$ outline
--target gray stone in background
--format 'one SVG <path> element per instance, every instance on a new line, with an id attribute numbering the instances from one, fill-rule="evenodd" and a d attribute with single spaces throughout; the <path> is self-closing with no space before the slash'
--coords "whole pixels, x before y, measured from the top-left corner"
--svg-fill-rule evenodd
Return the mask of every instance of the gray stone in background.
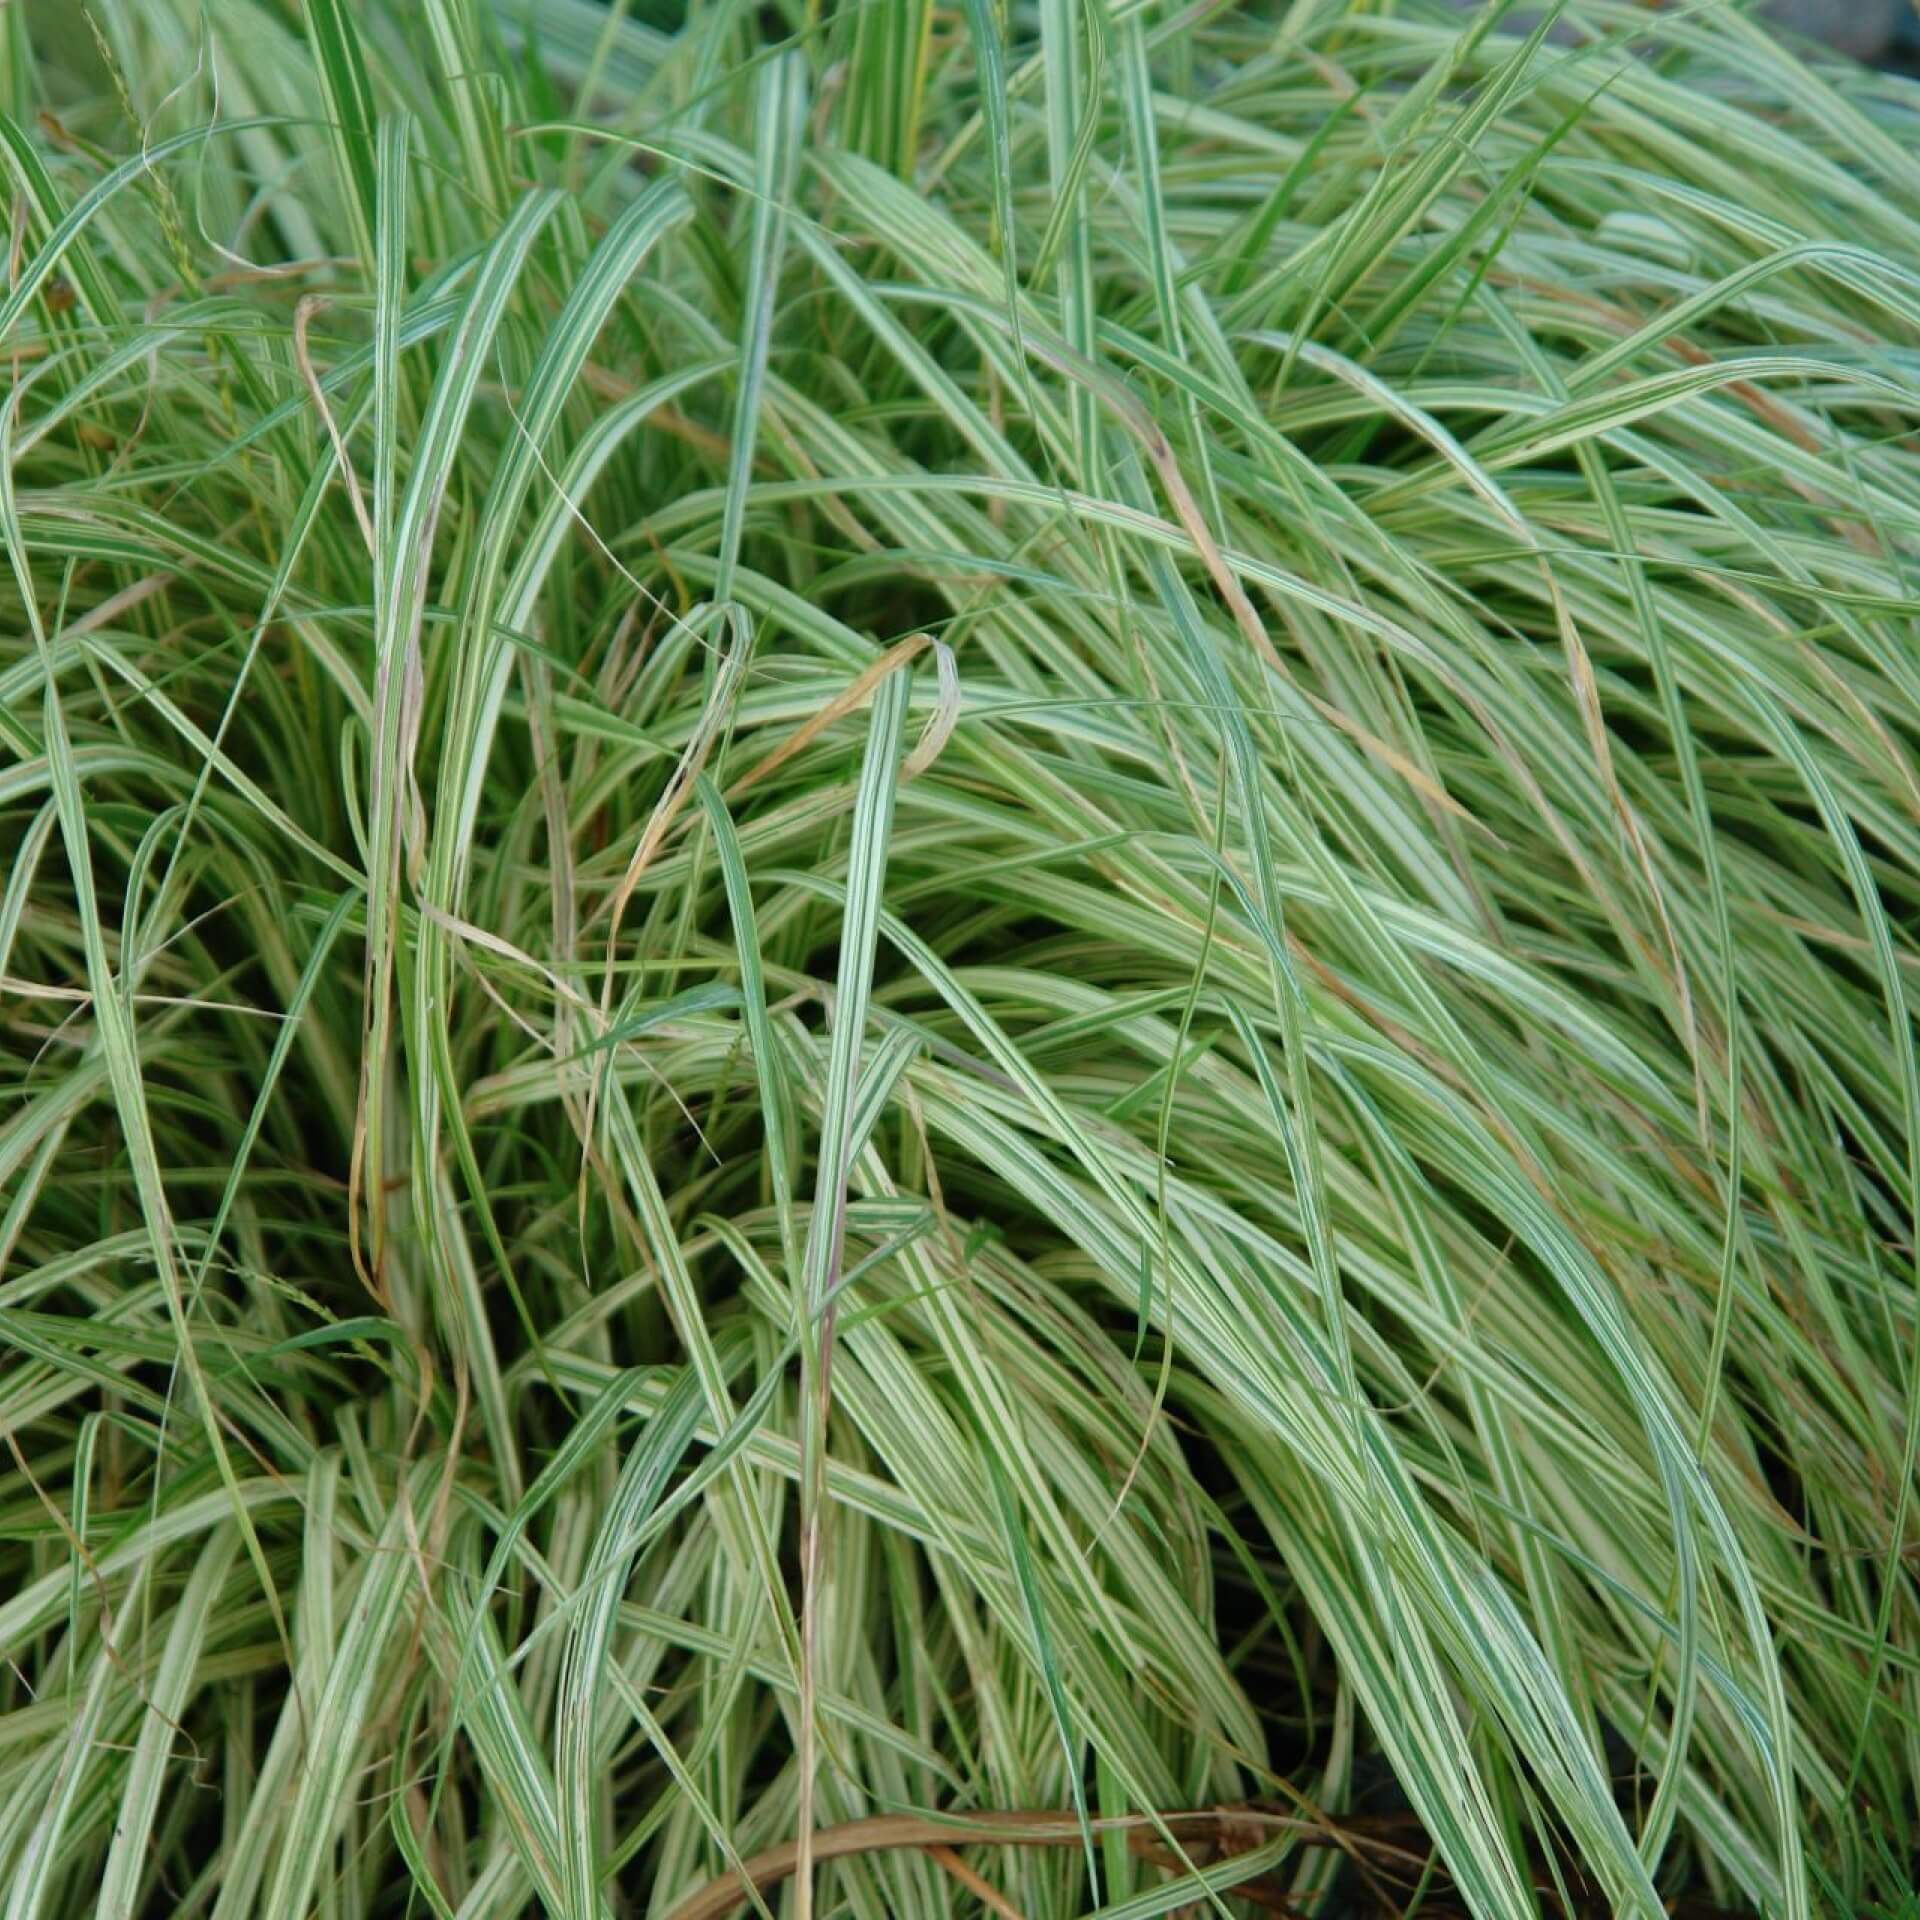
<path id="1" fill-rule="evenodd" d="M 1759 12 L 1783 31 L 1820 42 L 1838 52 L 1869 63 L 1885 60 L 1898 44 L 1910 54 L 1920 47 L 1920 12 L 1916 12 L 1915 0 L 1763 0 Z M 1507 16 L 1507 27 L 1520 34 L 1531 30 L 1540 15 L 1518 10 Z M 1551 29 L 1549 37 L 1565 44 L 1578 37 L 1567 28 Z M 1463 12 L 1479 7 L 1485 0 L 1452 0 Z"/>
<path id="2" fill-rule="evenodd" d="M 1885 55 L 1894 41 L 1903 0 L 1769 0 L 1763 10 L 1767 17 L 1786 31 L 1820 41 L 1842 53 L 1864 61 L 1876 61 Z M 1904 0 L 1910 11 L 1911 0 Z"/>

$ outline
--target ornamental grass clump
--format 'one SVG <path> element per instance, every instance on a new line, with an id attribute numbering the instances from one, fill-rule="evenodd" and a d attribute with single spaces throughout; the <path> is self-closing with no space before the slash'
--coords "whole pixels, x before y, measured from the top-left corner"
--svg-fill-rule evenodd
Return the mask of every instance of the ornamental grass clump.
<path id="1" fill-rule="evenodd" d="M 1161 0 L 638 6 L 567 0 L 52 0 L 0 9 L 7 269 L 0 295 L 0 979 L 0 1920 L 1027 1915 L 1854 1913 L 1906 1898 L 1920 1808 L 1915 1217 L 1920 1190 L 1920 91 L 1783 50 L 1734 7 L 1161 4 Z"/>

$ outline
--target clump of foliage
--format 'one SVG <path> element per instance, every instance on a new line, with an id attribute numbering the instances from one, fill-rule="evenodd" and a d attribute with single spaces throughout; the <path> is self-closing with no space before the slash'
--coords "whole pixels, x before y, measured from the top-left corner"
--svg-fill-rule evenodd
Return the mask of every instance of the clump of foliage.
<path id="1" fill-rule="evenodd" d="M 1732 8 L 1580 3 L 1528 21 L 1396 0 L 698 3 L 681 18 L 559 0 L 55 0 L 0 9 L 9 260 L 0 302 L 0 946 L 6 1065 L 0 1148 L 0 1904 L 3 1917 L 816 1914 L 1661 1913 L 1672 1898 L 1783 1915 L 1904 1900 L 1920 1770 L 1915 1215 L 1920 1189 L 1920 95 L 1907 83 L 1805 66 Z"/>

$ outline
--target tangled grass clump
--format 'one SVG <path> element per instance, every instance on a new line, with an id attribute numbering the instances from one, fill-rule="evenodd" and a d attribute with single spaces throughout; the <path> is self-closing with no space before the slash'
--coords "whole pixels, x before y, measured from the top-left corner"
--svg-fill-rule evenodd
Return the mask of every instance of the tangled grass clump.
<path id="1" fill-rule="evenodd" d="M 1920 91 L 1785 52 L 1736 9 L 1578 1 L 1526 25 L 1428 0 L 971 0 L 599 8 L 582 0 L 55 0 L 0 8 L 0 129 L 11 219 L 0 424 L 0 983 L 0 1920 L 613 1916 L 1080 1914 L 1862 1912 L 1905 1898 L 1920 1823 L 1917 1218 L 1920 1187 Z"/>

